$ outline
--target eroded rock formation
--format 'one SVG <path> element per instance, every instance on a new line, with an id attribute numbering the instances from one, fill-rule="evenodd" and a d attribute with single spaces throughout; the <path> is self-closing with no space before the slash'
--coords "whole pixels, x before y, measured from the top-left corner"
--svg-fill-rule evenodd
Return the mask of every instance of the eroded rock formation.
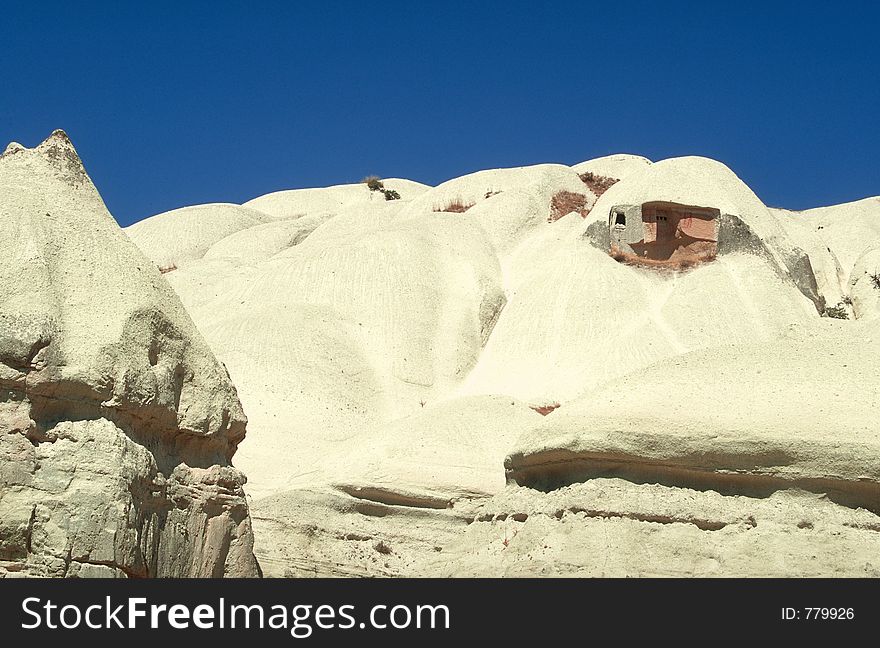
<path id="1" fill-rule="evenodd" d="M 0 158 L 0 374 L 0 574 L 39 576 L 258 576 L 243 475 L 229 463 L 245 432 L 246 419 L 225 368 L 216 360 L 156 267 L 129 241 L 110 216 L 65 133 L 58 130 L 34 150 L 11 144 Z"/>
<path id="2" fill-rule="evenodd" d="M 167 279 L 218 356 L 228 365 L 250 419 L 248 438 L 237 457 L 251 479 L 256 552 L 268 576 L 653 576 L 880 576 L 880 473 L 878 436 L 878 240 L 877 198 L 801 213 L 769 208 L 726 165 L 694 156 L 653 162 L 633 155 L 613 155 L 569 167 L 556 164 L 475 172 L 432 188 L 397 179 L 401 200 L 387 201 L 363 184 L 271 193 L 246 204 L 276 220 L 252 226 L 236 215 L 237 231 L 216 242 L 213 229 L 192 226 L 189 212 L 165 214 L 128 230 L 147 256 L 164 260 L 168 240 L 186 250 Z M 617 262 L 609 255 L 615 226 L 636 225 L 630 244 L 656 238 L 662 222 L 659 256 L 693 255 L 659 267 Z M 617 223 L 616 206 L 649 212 Z"/>

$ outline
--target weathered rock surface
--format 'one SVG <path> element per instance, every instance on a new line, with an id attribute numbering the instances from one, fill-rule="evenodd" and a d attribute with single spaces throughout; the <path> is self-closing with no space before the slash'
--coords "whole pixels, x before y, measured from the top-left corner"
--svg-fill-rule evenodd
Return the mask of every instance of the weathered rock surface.
<path id="1" fill-rule="evenodd" d="M 64 576 L 258 576 L 244 487 L 245 477 L 229 463 L 245 433 L 246 419 L 225 368 L 217 361 L 157 269 L 122 232 L 110 216 L 65 133 L 58 131 L 33 150 L 10 146 L 0 159 L 0 416 L 0 572 L 7 575 Z"/>
<path id="2" fill-rule="evenodd" d="M 506 253 L 553 218 L 560 217 L 578 208 L 589 209 L 595 203 L 595 196 L 572 169 L 562 165 L 543 164 L 532 166 L 480 171 L 447 181 L 416 196 L 403 210 L 403 216 L 424 218 L 440 212 L 464 213 L 483 228 L 497 251 L 502 254 Z M 560 194 L 570 197 L 572 206 L 559 208 L 563 213 L 553 214 L 554 197 Z"/>
<path id="3" fill-rule="evenodd" d="M 457 500 L 492 495 L 504 488 L 504 480 L 497 468 L 518 436 L 536 425 L 541 415 L 524 404 L 504 396 L 472 396 L 428 406 L 418 413 L 396 420 L 370 432 L 362 441 L 353 439 L 351 453 L 339 459 L 339 474 L 336 488 L 361 498 L 388 503 L 399 503 L 432 508 L 446 508 Z"/>
<path id="4" fill-rule="evenodd" d="M 472 522 L 451 542 L 423 559 L 420 573 L 438 576 L 483 577 L 585 576 L 590 577 L 642 577 L 665 576 L 764 577 L 819 576 L 876 577 L 880 575 L 878 519 L 875 514 L 834 504 L 820 495 L 796 490 L 780 490 L 764 498 L 723 495 L 716 492 L 651 484 L 636 484 L 620 479 L 598 478 L 547 493 L 512 486 L 479 508 Z"/>
<path id="5" fill-rule="evenodd" d="M 880 315 L 880 247 L 874 247 L 865 251 L 857 260 L 850 275 L 849 282 L 850 298 L 855 317 L 861 319 L 877 319 Z"/>
<path id="6" fill-rule="evenodd" d="M 231 265 L 218 269 L 219 260 L 207 259 L 165 276 L 187 304 L 193 318 L 229 370 L 249 411 L 250 429 L 264 430 L 260 444 L 244 444 L 238 461 L 248 475 L 254 471 L 267 476 L 255 496 L 283 488 L 329 482 L 339 475 L 334 462 L 315 462 L 314 457 L 339 457 L 355 444 L 368 443 L 374 429 L 394 419 L 419 412 L 468 372 L 475 362 L 504 304 L 499 265 L 492 246 L 478 223 L 455 214 L 433 214 L 426 220 L 401 217 L 403 199 L 378 203 L 367 211 L 344 212 L 317 227 L 305 240 L 253 265 Z"/>
<path id="7" fill-rule="evenodd" d="M 374 502 L 327 490 L 291 490 L 257 501 L 252 508 L 256 537 L 270 539 L 257 548 L 267 577 L 387 576 L 430 577 L 514 577 L 561 576 L 612 577 L 681 576 L 749 577 L 880 576 L 880 517 L 868 511 L 837 504 L 822 495 L 796 489 L 781 489 L 761 498 L 656 484 L 638 484 L 619 478 L 598 477 L 548 492 L 512 485 L 491 498 L 461 500 L 445 510 Z"/>
<path id="8" fill-rule="evenodd" d="M 880 328 L 874 323 L 843 332 L 844 323 L 825 319 L 806 336 L 795 328 L 757 348 L 749 346 L 724 346 L 688 353 L 611 382 L 519 437 L 505 463 L 511 481 L 545 490 L 604 476 L 623 477 L 635 483 L 657 483 L 763 497 L 778 490 L 794 488 L 826 494 L 832 501 L 880 513 L 880 429 L 876 423 L 880 404 L 880 383 L 874 378 L 880 358 Z M 833 382 L 816 381 L 814 375 L 833 376 Z"/>
<path id="9" fill-rule="evenodd" d="M 147 251 L 149 257 L 161 270 L 168 271 L 174 270 L 188 262 L 202 258 L 212 245 L 242 230 L 269 223 L 273 220 L 261 212 L 237 205 L 220 203 L 191 206 L 173 210 L 134 224 L 126 228 L 126 233 L 141 249 Z"/>
<path id="10" fill-rule="evenodd" d="M 650 160 L 642 156 L 627 154 L 615 154 L 584 161 L 573 165 L 572 169 L 579 174 L 591 173 L 598 176 L 620 180 L 635 172 L 643 170 L 643 168 L 652 164 Z"/>
<path id="11" fill-rule="evenodd" d="M 247 203 L 278 220 L 242 229 L 212 244 L 203 255 L 165 276 L 218 356 L 228 365 L 249 417 L 249 435 L 237 457 L 251 479 L 256 552 L 269 576 L 490 576 L 579 575 L 852 576 L 880 574 L 880 450 L 878 362 L 877 199 L 801 213 L 769 208 L 726 165 L 694 156 L 653 162 L 637 156 L 614 155 L 569 167 L 551 164 L 476 172 L 431 188 L 399 180 L 388 181 L 402 196 L 389 202 L 363 185 L 277 192 Z M 660 269 L 620 263 L 609 255 L 612 207 L 658 201 L 708 209 L 718 217 L 717 250 L 697 267 Z"/>
<path id="12" fill-rule="evenodd" d="M 321 212 L 337 213 L 349 207 L 363 207 L 376 203 L 382 203 L 388 201 L 381 191 L 372 190 L 364 183 L 319 188 L 294 189 L 273 192 L 253 199 L 244 203 L 244 207 L 257 210 L 279 219 L 295 219 L 305 215 Z M 429 189 L 426 185 L 406 179 L 383 179 L 384 189 L 396 191 L 403 200 L 408 200 Z"/>

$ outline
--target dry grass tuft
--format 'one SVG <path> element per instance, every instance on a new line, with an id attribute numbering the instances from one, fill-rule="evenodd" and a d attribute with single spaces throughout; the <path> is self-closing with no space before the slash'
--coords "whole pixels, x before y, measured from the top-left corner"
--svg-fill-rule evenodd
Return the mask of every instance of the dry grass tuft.
<path id="1" fill-rule="evenodd" d="M 441 212 L 464 213 L 469 209 L 474 206 L 475 203 L 464 203 L 459 199 L 442 208 L 437 208 L 435 207 L 433 211 L 437 212 Z"/>

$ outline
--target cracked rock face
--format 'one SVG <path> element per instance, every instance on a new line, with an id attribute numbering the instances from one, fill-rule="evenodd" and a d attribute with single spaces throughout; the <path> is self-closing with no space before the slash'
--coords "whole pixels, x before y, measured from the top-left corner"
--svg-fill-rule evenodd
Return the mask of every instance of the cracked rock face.
<path id="1" fill-rule="evenodd" d="M 0 158 L 0 420 L 0 575 L 181 577 L 257 576 L 260 571 L 252 552 L 253 538 L 243 487 L 246 478 L 229 463 L 245 432 L 246 419 L 225 368 L 216 360 L 156 267 L 128 240 L 110 216 L 65 133 L 57 131 L 34 150 L 11 144 Z"/>

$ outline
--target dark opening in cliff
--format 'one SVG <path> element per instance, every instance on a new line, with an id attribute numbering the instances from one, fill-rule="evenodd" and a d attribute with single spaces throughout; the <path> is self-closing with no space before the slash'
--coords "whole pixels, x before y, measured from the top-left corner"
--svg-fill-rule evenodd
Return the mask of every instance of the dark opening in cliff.
<path id="1" fill-rule="evenodd" d="M 657 201 L 644 203 L 640 206 L 615 206 L 609 214 L 610 240 L 610 253 L 616 259 L 622 262 L 659 267 L 686 268 L 715 258 L 717 251 L 719 209 Z"/>

